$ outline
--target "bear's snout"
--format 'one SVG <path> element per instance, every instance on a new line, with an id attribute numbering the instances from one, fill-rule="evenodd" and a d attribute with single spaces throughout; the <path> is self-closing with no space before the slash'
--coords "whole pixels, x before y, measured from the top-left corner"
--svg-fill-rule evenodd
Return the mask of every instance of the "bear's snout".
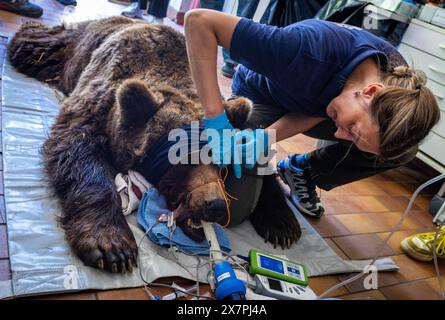
<path id="1" fill-rule="evenodd" d="M 205 201 L 203 205 L 204 220 L 211 222 L 215 222 L 221 225 L 225 225 L 227 222 L 228 217 L 227 214 L 227 208 L 225 200 L 221 199 L 217 199 L 209 201 Z"/>

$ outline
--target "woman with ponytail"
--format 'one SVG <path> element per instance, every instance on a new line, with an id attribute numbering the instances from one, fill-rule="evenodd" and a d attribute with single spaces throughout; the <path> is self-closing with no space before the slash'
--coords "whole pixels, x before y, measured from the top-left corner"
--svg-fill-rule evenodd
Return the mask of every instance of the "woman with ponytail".
<path id="1" fill-rule="evenodd" d="M 260 24 L 248 19 L 236 17 L 209 10 L 191 10 L 186 16 L 185 31 L 190 67 L 205 114 L 204 122 L 211 128 L 213 123 L 221 123 L 224 116 L 216 72 L 217 50 L 218 45 L 230 50 L 230 56 L 241 64 L 233 78 L 232 89 L 233 96 L 244 96 L 253 101 L 253 107 L 248 121 L 250 128 L 258 128 L 269 134 L 274 130 L 279 141 L 300 133 L 320 139 L 331 141 L 329 145 L 305 154 L 292 154 L 277 164 L 278 173 L 290 187 L 293 200 L 302 213 L 320 218 L 324 211 L 314 187 L 326 190 L 400 166 L 415 158 L 419 144 L 439 120 L 440 111 L 433 94 L 426 86 L 424 73 L 408 67 L 405 61 L 392 45 L 368 32 L 359 28 L 320 20 L 309 19 L 281 28 Z M 243 178 L 237 183 L 246 185 L 245 192 L 255 192 L 253 177 L 256 173 L 244 165 Z"/>

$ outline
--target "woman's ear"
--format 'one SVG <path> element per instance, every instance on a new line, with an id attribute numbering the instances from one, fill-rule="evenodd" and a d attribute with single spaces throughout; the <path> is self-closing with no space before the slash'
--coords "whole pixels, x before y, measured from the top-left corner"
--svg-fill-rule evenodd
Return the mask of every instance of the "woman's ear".
<path id="1" fill-rule="evenodd" d="M 363 89 L 362 94 L 364 97 L 371 98 L 371 99 L 378 93 L 384 89 L 384 85 L 380 83 L 373 83 L 371 84 L 370 84 Z"/>

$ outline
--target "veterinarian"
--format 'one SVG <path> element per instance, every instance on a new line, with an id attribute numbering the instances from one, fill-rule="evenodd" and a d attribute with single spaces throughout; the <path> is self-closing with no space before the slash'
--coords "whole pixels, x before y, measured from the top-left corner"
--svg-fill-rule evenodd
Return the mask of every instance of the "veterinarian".
<path id="1" fill-rule="evenodd" d="M 432 93 L 425 85 L 425 77 L 422 72 L 409 68 L 395 48 L 385 41 L 362 29 L 330 22 L 310 19 L 282 28 L 260 24 L 245 18 L 241 18 L 210 10 L 197 9 L 186 13 L 185 32 L 189 62 L 200 100 L 205 111 L 204 125 L 218 130 L 231 127 L 224 111 L 217 79 L 217 55 L 218 45 L 230 50 L 230 56 L 241 64 L 234 76 L 232 86 L 232 95 L 248 97 L 254 104 L 248 123 L 250 127 L 276 131 L 277 141 L 302 133 L 314 138 L 331 141 L 330 145 L 305 154 L 293 154 L 278 163 L 278 172 L 291 189 L 293 199 L 303 213 L 320 218 L 324 211 L 314 187 L 326 190 L 377 174 L 383 171 L 403 165 L 415 157 L 419 143 L 439 120 L 440 114 L 438 105 Z M 229 191 L 242 197 L 243 201 L 233 201 L 234 205 L 243 206 L 234 210 L 239 217 L 232 216 L 232 220 L 243 220 L 255 203 L 261 183 L 254 170 L 248 170 L 244 164 L 243 177 L 238 181 L 232 176 L 226 184 Z M 216 152 L 225 153 L 226 149 L 215 146 Z"/>

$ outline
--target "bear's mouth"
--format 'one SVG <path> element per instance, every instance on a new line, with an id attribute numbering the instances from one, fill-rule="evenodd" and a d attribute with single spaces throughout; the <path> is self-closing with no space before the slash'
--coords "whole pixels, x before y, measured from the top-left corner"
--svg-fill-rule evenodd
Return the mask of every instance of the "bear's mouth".
<path id="1" fill-rule="evenodd" d="M 203 242 L 206 238 L 201 221 L 223 225 L 227 224 L 229 218 L 226 205 L 223 199 L 216 199 L 205 203 L 202 207 L 196 208 L 191 208 L 186 204 L 180 204 L 178 208 L 175 211 L 176 220 L 177 224 L 189 238 L 197 242 Z"/>
<path id="2" fill-rule="evenodd" d="M 191 229 L 198 230 L 203 228 L 202 224 L 201 223 L 197 223 L 193 222 L 192 218 L 189 218 L 187 221 L 187 226 L 191 228 Z"/>
<path id="3" fill-rule="evenodd" d="M 192 217 L 191 216 L 187 218 L 179 221 L 178 220 L 178 225 L 180 226 L 182 230 L 188 237 L 194 241 L 198 242 L 202 242 L 206 239 L 205 235 L 204 230 L 200 221 L 199 219 L 199 222 Z"/>
<path id="4" fill-rule="evenodd" d="M 181 204 L 175 211 L 176 221 L 177 226 L 179 226 L 186 236 L 187 236 L 194 241 L 201 242 L 205 240 L 205 236 L 203 228 L 201 224 L 201 219 L 202 213 L 191 210 L 187 208 Z"/>

